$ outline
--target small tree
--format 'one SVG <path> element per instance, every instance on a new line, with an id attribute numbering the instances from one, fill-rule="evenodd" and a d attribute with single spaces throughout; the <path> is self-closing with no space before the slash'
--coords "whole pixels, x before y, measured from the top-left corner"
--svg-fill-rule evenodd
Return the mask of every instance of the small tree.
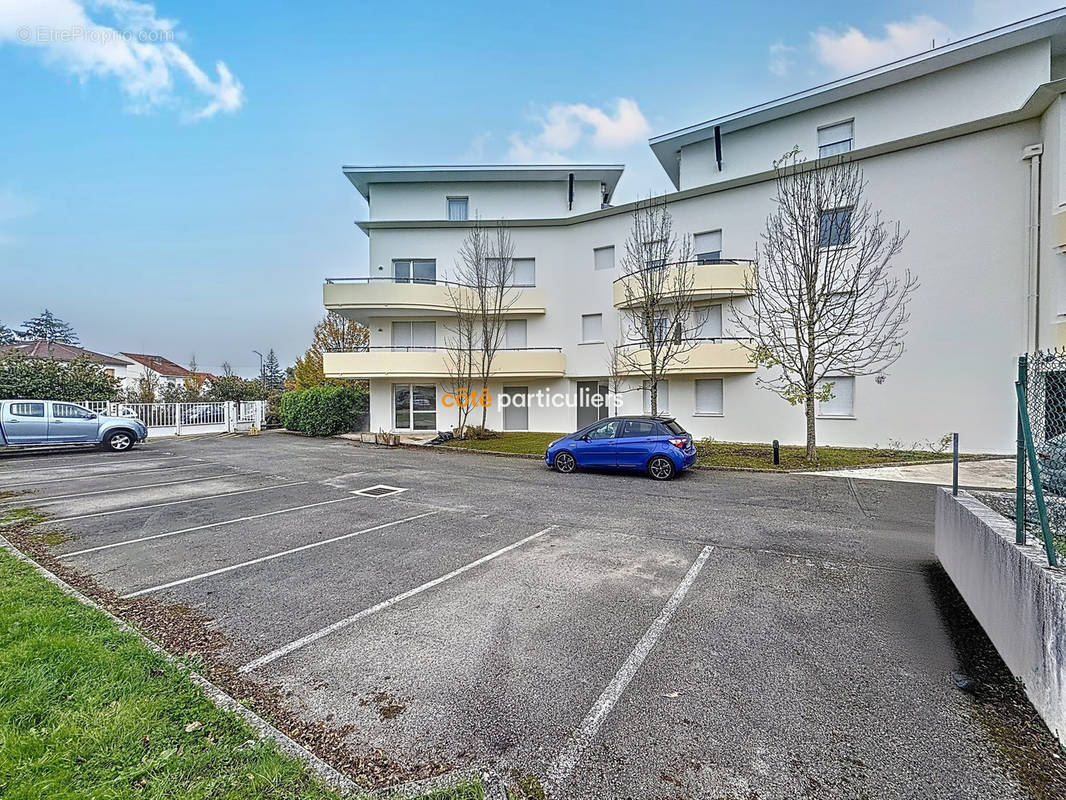
<path id="1" fill-rule="evenodd" d="M 323 354 L 327 352 L 342 351 L 348 352 L 365 350 L 369 342 L 369 332 L 366 327 L 335 312 L 330 311 L 314 328 L 312 344 L 296 362 L 292 370 L 292 380 L 296 389 L 300 390 L 323 384 L 348 385 L 353 382 L 346 380 L 326 380 L 323 367 Z"/>
<path id="2" fill-rule="evenodd" d="M 649 387 L 651 414 L 658 414 L 658 383 L 672 367 L 687 362 L 687 355 L 697 344 L 698 326 L 695 319 L 693 305 L 694 264 L 691 237 L 678 238 L 673 229 L 673 219 L 663 198 L 650 198 L 635 207 L 621 265 L 621 280 L 625 301 L 622 310 L 622 342 L 613 352 L 615 374 L 640 375 Z"/>
<path id="3" fill-rule="evenodd" d="M 195 402 L 202 399 L 204 388 L 206 381 L 206 376 L 199 372 L 195 354 L 193 354 L 190 360 L 189 367 L 190 374 L 185 377 L 183 382 L 184 394 L 183 402 Z"/>
<path id="4" fill-rule="evenodd" d="M 23 323 L 23 330 L 19 331 L 19 338 L 26 340 L 45 340 L 48 344 L 57 343 L 79 346 L 80 341 L 72 326 L 55 316 L 47 307 L 41 314 Z"/>
<path id="5" fill-rule="evenodd" d="M 902 356 L 908 319 L 907 302 L 917 283 L 908 270 L 899 278 L 890 269 L 891 262 L 902 250 L 905 236 L 898 223 L 887 223 L 865 197 L 867 186 L 860 168 L 848 159 L 838 159 L 812 166 L 806 163 L 796 148 L 775 163 L 776 189 L 773 209 L 767 219 L 761 252 L 745 290 L 751 303 L 733 306 L 733 319 L 754 341 L 753 362 L 774 372 L 771 378 L 760 377 L 758 382 L 793 405 L 803 404 L 806 418 L 806 458 L 816 461 L 816 403 L 833 397 L 833 376 L 881 373 Z"/>
<path id="6" fill-rule="evenodd" d="M 221 365 L 222 374 L 226 377 L 233 377 L 235 374 L 231 364 L 227 361 L 223 361 Z"/>
<path id="7" fill-rule="evenodd" d="M 279 364 L 275 351 L 271 348 L 268 353 L 263 365 L 263 370 L 260 379 L 265 387 L 269 390 L 275 390 L 283 388 L 284 378 L 284 374 Z"/>
<path id="8" fill-rule="evenodd" d="M 161 384 L 160 379 L 157 373 L 143 366 L 140 376 L 137 381 L 135 396 L 135 402 L 144 403 L 156 403 L 161 391 Z"/>
<path id="9" fill-rule="evenodd" d="M 16 340 L 16 336 L 14 331 L 2 323 L 0 323 L 0 346 L 13 344 Z"/>

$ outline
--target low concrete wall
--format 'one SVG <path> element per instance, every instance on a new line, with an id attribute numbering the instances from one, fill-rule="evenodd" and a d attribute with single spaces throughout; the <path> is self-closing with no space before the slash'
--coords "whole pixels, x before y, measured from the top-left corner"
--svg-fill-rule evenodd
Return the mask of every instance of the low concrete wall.
<path id="1" fill-rule="evenodd" d="M 1016 545 L 1014 522 L 1003 517 L 962 490 L 955 498 L 948 489 L 938 489 L 936 497 L 935 541 L 936 555 L 1013 674 L 1023 682 L 1027 696 L 1059 741 L 1066 747 L 1066 570 L 1048 567 L 1043 549 L 1033 545 Z"/>

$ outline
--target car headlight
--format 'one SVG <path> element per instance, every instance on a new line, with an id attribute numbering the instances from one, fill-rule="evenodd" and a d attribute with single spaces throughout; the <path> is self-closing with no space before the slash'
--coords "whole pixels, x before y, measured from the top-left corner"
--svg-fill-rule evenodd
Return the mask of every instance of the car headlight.
<path id="1" fill-rule="evenodd" d="M 549 449 L 553 447 L 563 440 L 561 438 L 553 441 L 549 443 L 548 448 Z"/>

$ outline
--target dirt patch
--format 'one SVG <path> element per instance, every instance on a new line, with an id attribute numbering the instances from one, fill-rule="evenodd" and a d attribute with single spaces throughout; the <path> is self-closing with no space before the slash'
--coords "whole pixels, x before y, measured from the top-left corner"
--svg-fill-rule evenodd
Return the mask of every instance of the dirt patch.
<path id="1" fill-rule="evenodd" d="M 1027 698 L 1022 687 L 1011 673 L 943 569 L 937 565 L 926 568 L 926 579 L 953 645 L 960 672 L 973 681 L 973 714 L 1004 755 L 1003 764 L 1029 791 L 1035 800 L 1059 800 L 1066 797 L 1066 754 Z"/>
<path id="2" fill-rule="evenodd" d="M 293 705 L 292 694 L 238 673 L 237 668 L 223 657 L 228 639 L 211 625 L 211 618 L 184 606 L 168 604 L 150 596 L 124 599 L 110 589 L 66 566 L 53 555 L 47 542 L 53 534 L 34 533 L 31 514 L 24 513 L 17 519 L 8 515 L 9 526 L 2 533 L 21 551 L 142 633 L 170 653 L 184 660 L 212 682 L 339 771 L 366 788 L 382 788 L 409 781 L 435 777 L 453 771 L 454 765 L 438 761 L 416 764 L 407 763 L 377 748 L 358 749 L 350 743 L 350 736 L 357 733 L 351 725 L 337 726 L 326 720 L 310 719 Z M 386 694 L 378 709 L 383 719 L 392 719 L 407 708 Z"/>
<path id="3" fill-rule="evenodd" d="M 406 704 L 411 698 L 400 698 L 392 695 L 385 691 L 378 690 L 371 698 L 364 698 L 359 701 L 360 705 L 364 706 L 372 704 L 376 705 L 380 718 L 384 721 L 394 719 L 406 711 Z"/>

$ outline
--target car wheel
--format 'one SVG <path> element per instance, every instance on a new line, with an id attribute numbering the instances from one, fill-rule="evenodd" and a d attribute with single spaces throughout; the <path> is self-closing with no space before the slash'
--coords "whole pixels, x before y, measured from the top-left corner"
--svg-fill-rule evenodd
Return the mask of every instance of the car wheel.
<path id="1" fill-rule="evenodd" d="M 671 479 L 674 475 L 676 471 L 673 462 L 668 458 L 664 456 L 656 456 L 651 459 L 647 468 L 647 472 L 653 479 L 663 481 Z"/>
<path id="2" fill-rule="evenodd" d="M 123 452 L 128 450 L 134 445 L 134 439 L 133 435 L 126 431 L 117 431 L 108 435 L 105 439 L 103 443 L 104 448 L 112 452 Z"/>
<path id="3" fill-rule="evenodd" d="M 556 471 L 565 474 L 569 474 L 575 471 L 577 465 L 574 457 L 569 452 L 563 451 L 556 455 L 553 461 L 553 466 Z"/>

